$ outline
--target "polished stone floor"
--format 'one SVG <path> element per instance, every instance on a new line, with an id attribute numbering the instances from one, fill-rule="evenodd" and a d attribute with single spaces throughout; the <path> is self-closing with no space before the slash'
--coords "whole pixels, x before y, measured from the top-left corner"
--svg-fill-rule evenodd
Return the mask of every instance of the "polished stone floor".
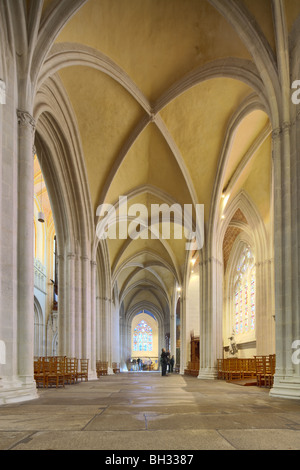
<path id="1" fill-rule="evenodd" d="M 0 450 L 10 450 L 167 450 L 300 450 L 300 400 L 289 400 L 270 397 L 267 389 L 250 386 L 241 386 L 220 381 L 208 381 L 176 374 L 162 377 L 156 372 L 134 372 L 101 377 L 97 380 L 68 385 L 63 388 L 39 389 L 39 398 L 28 402 L 0 406 Z"/>

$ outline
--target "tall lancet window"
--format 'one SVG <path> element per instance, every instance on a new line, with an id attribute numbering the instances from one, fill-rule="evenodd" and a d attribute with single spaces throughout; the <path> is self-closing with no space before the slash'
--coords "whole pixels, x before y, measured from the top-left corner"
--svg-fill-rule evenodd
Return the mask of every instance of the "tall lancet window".
<path id="1" fill-rule="evenodd" d="M 236 273 L 234 283 L 234 291 L 235 333 L 237 335 L 243 333 L 248 333 L 255 330 L 255 260 L 250 248 L 251 247 L 245 247 L 242 253 L 237 264 Z"/>
<path id="2" fill-rule="evenodd" d="M 152 328 L 143 320 L 134 328 L 133 337 L 133 350 L 135 351 L 139 351 L 143 352 L 152 351 L 153 349 L 153 341 Z"/>

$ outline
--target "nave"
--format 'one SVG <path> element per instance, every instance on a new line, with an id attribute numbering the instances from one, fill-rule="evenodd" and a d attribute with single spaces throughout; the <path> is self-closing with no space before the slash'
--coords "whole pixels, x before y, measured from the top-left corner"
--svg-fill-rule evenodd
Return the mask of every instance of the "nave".
<path id="1" fill-rule="evenodd" d="M 196 378 L 173 373 L 163 378 L 159 372 L 132 372 L 103 376 L 96 380 L 69 385 L 63 388 L 39 389 L 38 399 L 16 404 L 11 404 L 0 407 L 0 448 L 15 450 L 104 450 L 109 451 L 178 450 L 300 450 L 300 403 L 296 400 L 270 397 L 267 388 L 251 387 L 243 387 L 223 381 L 196 380 Z"/>
<path id="2" fill-rule="evenodd" d="M 213 398 L 218 390 L 237 390 L 237 385 L 217 382 L 219 361 L 233 359 L 237 365 L 220 371 L 226 375 L 243 376 L 254 357 L 276 358 L 276 367 L 262 372 L 270 388 L 243 390 L 244 395 L 281 398 L 300 400 L 300 253 L 299 244 L 300 222 L 300 98 L 300 0 L 0 0 L 0 390 L 0 405 L 4 410 L 30 410 L 30 403 L 15 409 L 15 404 L 33 400 L 32 407 L 42 406 L 37 397 L 51 392 L 37 389 L 36 373 L 46 386 L 60 375 L 61 390 L 51 390 L 52 396 L 64 397 L 84 388 L 84 404 L 91 391 L 98 390 L 123 400 L 122 393 L 127 374 L 140 358 L 145 366 L 158 370 L 161 349 L 169 350 L 179 377 L 168 377 L 184 395 L 177 402 L 184 403 L 187 383 L 199 390 L 208 386 Z M 78 370 L 70 371 L 67 363 L 42 362 L 43 368 L 34 369 L 35 358 L 65 358 L 88 361 L 88 383 L 78 383 Z M 100 404 L 78 430 L 87 429 L 108 411 Z M 35 427 L 31 434 L 25 434 L 21 445 L 33 445 L 39 435 Z M 158 445 L 148 428 L 142 429 L 153 444 Z M 42 427 L 54 416 L 46 414 L 40 422 Z M 236 448 L 239 443 L 228 439 L 224 445 Z M 14 439 L 8 446 L 19 447 L 22 442 Z M 194 444 L 183 432 L 183 443 Z M 109 377 L 119 368 L 121 377 Z"/>

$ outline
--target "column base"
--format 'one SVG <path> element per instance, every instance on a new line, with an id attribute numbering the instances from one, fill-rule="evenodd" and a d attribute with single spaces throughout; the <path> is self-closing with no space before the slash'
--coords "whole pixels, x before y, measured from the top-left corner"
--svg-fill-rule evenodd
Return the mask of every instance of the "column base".
<path id="1" fill-rule="evenodd" d="M 36 382 L 32 379 L 29 383 L 28 379 L 26 384 L 20 380 L 14 379 L 4 379 L 4 378 L 0 380 L 0 405 L 15 403 L 36 399 L 39 397 L 36 386 Z"/>
<path id="2" fill-rule="evenodd" d="M 98 379 L 97 372 L 95 371 L 89 371 L 88 376 L 88 380 L 96 380 Z"/>
<path id="3" fill-rule="evenodd" d="M 208 368 L 204 369 L 200 369 L 199 373 L 197 377 L 198 379 L 211 380 L 215 380 L 217 377 L 217 372 L 215 368 Z"/>
<path id="4" fill-rule="evenodd" d="M 276 374 L 274 378 L 274 383 L 272 388 L 269 394 L 272 397 L 285 398 L 292 399 L 296 399 L 300 400 L 300 377 L 296 377 L 292 378 L 292 377 L 287 378 L 281 377 L 276 377 Z"/>

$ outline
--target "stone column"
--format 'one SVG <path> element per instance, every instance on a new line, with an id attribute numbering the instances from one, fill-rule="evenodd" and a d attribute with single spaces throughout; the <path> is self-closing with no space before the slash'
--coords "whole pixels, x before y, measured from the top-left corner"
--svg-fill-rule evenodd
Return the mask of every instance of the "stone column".
<path id="1" fill-rule="evenodd" d="M 171 350 L 170 352 L 172 357 L 173 354 L 175 359 L 176 355 L 176 310 L 174 306 L 174 304 L 173 303 L 171 307 L 170 322 L 170 335 Z"/>
<path id="2" fill-rule="evenodd" d="M 18 272 L 18 297 L 17 301 L 18 309 L 18 373 L 19 377 L 25 386 L 34 387 L 33 373 L 34 323 L 34 285 L 33 230 L 34 208 L 33 204 L 34 198 L 34 170 L 33 147 L 35 126 L 35 122 L 32 116 L 26 111 L 17 110 L 18 126 L 18 215 L 17 219 L 18 227 L 17 260 Z"/>
<path id="3" fill-rule="evenodd" d="M 216 360 L 222 357 L 222 279 L 223 275 L 222 270 L 222 263 L 213 257 L 211 257 L 199 263 L 200 295 L 200 367 L 198 379 L 215 379 L 217 374 L 216 367 Z"/>
<path id="4" fill-rule="evenodd" d="M 75 254 L 71 252 L 67 253 L 66 266 L 66 277 L 65 281 L 66 291 L 66 300 L 65 304 L 66 312 L 66 352 L 67 356 L 71 357 L 75 357 Z"/>
<path id="5" fill-rule="evenodd" d="M 75 329 L 76 333 L 75 342 L 75 357 L 77 358 L 81 357 L 82 347 L 82 337 L 81 333 L 82 329 L 82 310 L 81 306 L 82 302 L 82 293 L 83 295 L 81 284 L 82 286 L 82 279 L 81 258 L 79 255 L 76 255 L 75 264 L 76 268 L 75 275 L 75 300 L 76 298 L 75 305 Z"/>
<path id="6" fill-rule="evenodd" d="M 91 310 L 90 340 L 91 344 L 90 351 L 90 373 L 93 378 L 97 379 L 96 364 L 96 273 L 97 267 L 95 261 L 91 261 L 91 287 L 90 291 L 91 301 L 90 299 L 91 305 L 90 310 Z"/>
<path id="7" fill-rule="evenodd" d="M 101 317 L 101 297 L 97 296 L 96 297 L 96 360 L 102 360 L 101 347 L 102 340 L 101 335 L 101 328 L 102 324 Z"/>
<path id="8" fill-rule="evenodd" d="M 85 256 L 81 257 L 82 279 L 82 286 L 81 284 L 82 292 L 82 345 L 81 358 L 90 358 L 91 344 L 91 340 L 90 336 L 91 330 L 91 312 L 90 308 L 91 302 L 91 293 L 90 289 L 91 275 L 91 269 L 90 260 Z"/>
<path id="9" fill-rule="evenodd" d="M 184 369 L 186 368 L 187 362 L 187 352 L 186 331 L 186 297 L 185 293 L 182 292 L 181 296 L 180 297 L 180 374 L 184 374 Z"/>
<path id="10" fill-rule="evenodd" d="M 58 354 L 64 356 L 66 355 L 66 321 L 65 298 L 65 266 L 64 259 L 63 255 L 57 255 L 58 263 Z"/>
<path id="11" fill-rule="evenodd" d="M 109 369 L 111 369 L 112 356 L 111 345 L 112 338 L 111 319 L 111 300 L 107 297 L 98 297 L 100 312 L 99 318 L 100 322 L 99 328 L 100 330 L 100 343 L 101 341 L 100 350 L 100 359 L 103 361 L 107 361 Z"/>
<path id="12" fill-rule="evenodd" d="M 119 316 L 120 328 L 119 326 L 120 334 L 120 366 L 123 371 L 127 371 L 127 360 L 130 355 L 130 352 L 128 352 L 127 341 L 127 328 L 125 320 L 124 313 L 119 311 Z"/>
<path id="13" fill-rule="evenodd" d="M 113 339 L 112 320 L 112 300 L 109 298 L 105 298 L 105 308 L 106 330 L 106 352 L 108 364 L 108 372 L 109 374 L 113 374 L 112 365 L 112 343 Z"/>
<path id="14" fill-rule="evenodd" d="M 298 154 L 300 145 L 299 139 L 300 125 L 298 115 L 292 126 L 283 123 L 282 128 L 273 131 L 274 186 L 274 238 L 275 260 L 275 320 L 276 342 L 276 368 L 273 387 L 270 392 L 270 396 L 275 396 L 300 399 L 300 394 L 299 345 L 294 343 L 300 341 L 299 300 L 299 185 L 299 158 Z"/>

